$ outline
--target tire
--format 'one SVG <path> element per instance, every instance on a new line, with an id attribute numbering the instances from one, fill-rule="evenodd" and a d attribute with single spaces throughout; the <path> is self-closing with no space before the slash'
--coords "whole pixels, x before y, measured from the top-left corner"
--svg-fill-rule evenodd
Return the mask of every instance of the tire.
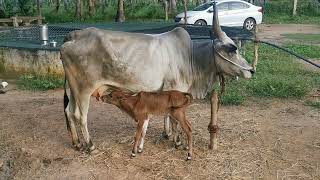
<path id="1" fill-rule="evenodd" d="M 193 24 L 198 25 L 207 25 L 206 21 L 202 20 L 198 20 Z"/>
<path id="2" fill-rule="evenodd" d="M 256 23 L 255 19 L 251 18 L 248 18 L 244 21 L 243 28 L 250 31 L 254 29 L 256 25 Z"/>

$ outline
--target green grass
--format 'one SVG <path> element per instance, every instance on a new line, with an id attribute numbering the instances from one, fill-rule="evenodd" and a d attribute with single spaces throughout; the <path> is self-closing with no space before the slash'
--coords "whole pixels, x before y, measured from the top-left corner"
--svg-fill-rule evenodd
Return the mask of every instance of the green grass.
<path id="1" fill-rule="evenodd" d="M 284 36 L 289 39 L 297 41 L 303 43 L 309 43 L 316 44 L 320 44 L 320 34 L 306 34 L 300 33 L 302 34 L 296 33 L 292 33 L 294 34 L 281 34 Z M 319 31 L 320 33 L 320 30 Z"/>
<path id="2" fill-rule="evenodd" d="M 309 45 L 299 44 L 300 45 L 294 44 L 290 44 L 292 45 L 286 45 L 287 48 L 295 52 L 296 53 L 308 58 L 320 58 L 320 46 L 313 45 Z"/>
<path id="3" fill-rule="evenodd" d="M 27 75 L 23 75 L 18 78 L 17 85 L 19 89 L 26 90 L 39 91 L 43 91 L 58 88 L 63 87 L 63 80 L 60 78 L 59 77 L 46 75 L 47 76 L 42 75 L 28 74 Z"/>
<path id="4" fill-rule="evenodd" d="M 320 109 L 320 100 L 310 101 L 312 100 L 307 100 L 307 102 L 306 100 L 304 104 L 308 106 L 314 107 L 315 108 Z"/>
<path id="5" fill-rule="evenodd" d="M 263 19 L 265 24 L 320 24 L 320 16 L 300 15 L 295 16 L 284 14 L 279 14 L 275 13 L 273 14 L 268 14 L 264 15 Z"/>
<path id="6" fill-rule="evenodd" d="M 248 97 L 267 98 L 301 98 L 307 95 L 313 89 L 320 89 L 320 71 L 314 71 L 307 69 L 304 65 L 294 58 L 277 49 L 262 44 L 259 49 L 259 60 L 256 73 L 253 78 L 248 80 L 240 78 L 238 81 L 234 80 L 228 80 L 226 83 L 226 91 L 221 99 L 222 104 L 231 105 L 238 105 L 243 104 Z M 248 45 L 246 53 L 246 59 L 253 59 L 253 45 Z"/>

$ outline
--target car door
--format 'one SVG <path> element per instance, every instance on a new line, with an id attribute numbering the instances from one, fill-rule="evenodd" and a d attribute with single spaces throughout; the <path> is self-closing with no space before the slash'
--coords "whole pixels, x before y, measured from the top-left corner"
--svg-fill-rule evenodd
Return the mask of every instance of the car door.
<path id="1" fill-rule="evenodd" d="M 225 26 L 225 24 L 228 24 L 228 22 L 226 22 L 227 18 L 228 4 L 226 3 L 221 3 L 217 5 L 218 13 L 220 25 Z M 212 25 L 213 11 L 213 5 L 212 7 L 208 9 L 207 13 L 204 18 L 207 22 L 208 25 Z"/>
<path id="2" fill-rule="evenodd" d="M 246 4 L 241 2 L 236 2 L 237 1 L 233 2 L 228 2 L 228 7 L 229 7 L 227 19 L 226 21 L 228 22 L 228 26 L 243 26 L 243 24 L 245 20 L 248 16 L 248 11 L 250 7 L 250 6 Z"/>
<path id="3" fill-rule="evenodd" d="M 221 26 L 227 26 L 231 23 L 229 17 L 228 19 L 229 13 L 229 7 L 228 9 L 229 4 L 226 2 L 222 2 L 224 3 L 220 3 L 217 5 L 219 20 Z"/>

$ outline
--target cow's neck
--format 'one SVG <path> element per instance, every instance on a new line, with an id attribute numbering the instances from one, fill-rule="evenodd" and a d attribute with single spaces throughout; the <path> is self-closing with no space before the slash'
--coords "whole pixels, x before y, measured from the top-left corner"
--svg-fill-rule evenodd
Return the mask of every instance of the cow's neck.
<path id="1" fill-rule="evenodd" d="M 193 42 L 193 47 L 192 58 L 190 64 L 190 66 L 192 74 L 192 84 L 189 90 L 190 93 L 196 98 L 204 98 L 207 94 L 208 92 L 212 90 L 214 85 L 218 80 L 218 74 L 216 65 L 214 61 L 214 54 L 212 41 L 200 42 L 195 42 L 197 41 Z"/>

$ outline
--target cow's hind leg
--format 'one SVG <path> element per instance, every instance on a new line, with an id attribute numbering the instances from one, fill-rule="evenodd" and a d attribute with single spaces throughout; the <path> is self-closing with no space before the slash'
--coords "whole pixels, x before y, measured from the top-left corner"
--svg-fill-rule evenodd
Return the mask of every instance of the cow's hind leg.
<path id="1" fill-rule="evenodd" d="M 81 148 L 80 140 L 79 139 L 76 128 L 75 123 L 75 118 L 74 114 L 76 107 L 73 94 L 71 92 L 70 94 L 70 98 L 69 102 L 67 102 L 65 110 L 65 114 L 67 122 L 67 127 L 70 133 L 71 134 L 73 147 L 77 150 L 80 150 Z"/>
<path id="2" fill-rule="evenodd" d="M 93 152 L 91 151 L 95 150 L 95 146 L 94 146 L 90 137 L 87 125 L 87 118 L 89 106 L 90 98 L 91 94 L 87 93 L 89 94 L 83 94 L 79 96 L 79 102 L 75 103 L 77 104 L 77 110 L 75 114 L 79 115 L 80 126 L 84 139 L 86 146 L 88 152 Z"/>

